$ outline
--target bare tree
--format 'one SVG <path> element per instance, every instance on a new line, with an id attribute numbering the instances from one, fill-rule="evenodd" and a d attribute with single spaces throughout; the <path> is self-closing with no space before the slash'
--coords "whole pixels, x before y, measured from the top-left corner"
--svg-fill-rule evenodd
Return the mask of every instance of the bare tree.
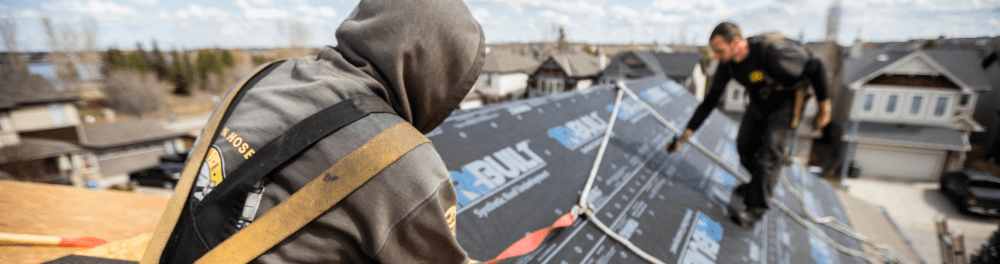
<path id="1" fill-rule="evenodd" d="M 45 32 L 50 48 L 48 59 L 51 64 L 55 66 L 57 74 L 62 84 L 71 88 L 69 89 L 75 89 L 79 82 L 79 78 L 73 64 L 79 60 L 76 53 L 79 48 L 79 38 L 76 30 L 69 26 L 57 27 L 52 20 L 42 15 L 41 21 L 45 28 Z"/>
<path id="2" fill-rule="evenodd" d="M 8 53 L 7 56 L 8 64 L 11 65 L 13 71 L 25 71 L 24 65 L 21 64 L 20 59 L 16 54 L 18 49 L 17 48 L 16 23 L 6 10 L 2 13 L 0 13 L 0 35 L 2 35 L 3 41 Z"/>
<path id="3" fill-rule="evenodd" d="M 84 51 L 96 51 L 98 48 L 98 26 L 96 20 L 92 18 L 88 18 L 83 21 L 82 25 L 82 38 Z"/>
<path id="4" fill-rule="evenodd" d="M 558 37 L 556 43 L 556 49 L 561 52 L 564 52 L 568 50 L 568 43 L 566 39 L 566 36 L 565 31 L 563 26 L 559 26 L 558 29 Z"/>
<path id="5" fill-rule="evenodd" d="M 156 112 L 161 109 L 164 103 L 165 90 L 169 89 L 170 85 L 162 82 L 158 82 L 154 73 L 143 73 L 135 70 L 127 69 L 120 69 L 109 72 L 105 80 L 104 93 L 106 94 L 105 101 L 108 106 L 117 111 L 122 113 L 131 114 L 142 117 Z"/>
<path id="6" fill-rule="evenodd" d="M 307 47 L 309 44 L 311 39 L 311 35 L 309 30 L 307 26 L 300 22 L 296 21 L 290 21 L 288 27 L 288 32 L 289 42 L 292 47 L 301 48 Z"/>
<path id="7" fill-rule="evenodd" d="M 279 43 L 278 46 L 282 46 L 282 44 L 280 44 L 283 40 L 287 39 L 287 28 L 283 20 L 276 20 L 275 23 L 278 35 L 278 39 L 277 42 Z"/>
<path id="8" fill-rule="evenodd" d="M 51 20 L 47 17 L 44 16 L 40 18 L 43 25 L 44 25 L 48 43 L 50 47 L 50 51 L 56 52 L 57 51 L 61 51 L 62 46 L 59 40 L 55 26 Z"/>

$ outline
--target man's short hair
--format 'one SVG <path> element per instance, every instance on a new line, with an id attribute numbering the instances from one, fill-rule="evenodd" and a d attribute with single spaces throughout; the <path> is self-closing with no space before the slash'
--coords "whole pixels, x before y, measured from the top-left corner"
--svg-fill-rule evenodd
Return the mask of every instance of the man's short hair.
<path id="1" fill-rule="evenodd" d="M 730 22 L 722 22 L 714 28 L 710 36 L 709 41 L 710 41 L 716 36 L 722 36 L 726 42 L 731 42 L 735 38 L 742 38 L 741 32 L 738 26 Z"/>

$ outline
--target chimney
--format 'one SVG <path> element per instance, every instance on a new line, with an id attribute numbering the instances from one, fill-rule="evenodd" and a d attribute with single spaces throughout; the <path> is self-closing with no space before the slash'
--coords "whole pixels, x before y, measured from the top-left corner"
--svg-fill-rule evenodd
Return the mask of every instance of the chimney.
<path id="1" fill-rule="evenodd" d="M 863 44 L 860 39 L 855 39 L 854 43 L 852 45 L 849 50 L 849 56 L 847 56 L 851 59 L 857 59 L 861 57 Z"/>
<path id="2" fill-rule="evenodd" d="M 601 47 L 598 47 L 597 50 L 597 54 L 599 61 L 599 69 L 602 70 L 607 66 L 607 58 Z"/>

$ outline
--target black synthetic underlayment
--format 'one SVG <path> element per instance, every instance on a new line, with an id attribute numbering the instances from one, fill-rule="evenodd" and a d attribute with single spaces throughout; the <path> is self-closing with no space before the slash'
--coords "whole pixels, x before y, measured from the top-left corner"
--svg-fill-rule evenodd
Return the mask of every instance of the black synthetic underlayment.
<path id="1" fill-rule="evenodd" d="M 437 129 L 427 134 L 444 160 L 452 175 L 458 196 L 457 235 L 460 243 L 473 259 L 488 260 L 528 233 L 550 225 L 577 202 L 597 153 L 612 109 L 616 93 L 610 85 L 597 85 L 585 90 L 455 112 Z M 689 144 L 670 156 L 663 149 L 673 134 L 626 94 L 589 198 L 596 207 L 595 215 L 612 229 L 648 253 L 668 263 L 866 263 L 864 259 L 842 253 L 774 206 L 753 229 L 745 229 L 731 222 L 723 211 L 738 180 Z M 554 232 L 535 252 L 504 263 L 646 263 L 584 219 L 579 219 L 574 225 Z M 626 85 L 676 127 L 683 127 L 699 102 L 679 84 L 663 77 L 626 81 Z M 820 216 L 834 216 L 845 223 L 849 222 L 832 188 L 822 179 L 806 174 L 800 165 L 794 164 L 784 169 L 795 187 L 802 191 L 808 209 Z M 740 166 L 734 142 L 739 124 L 716 111 L 692 137 L 749 177 L 748 172 Z M 799 201 L 779 182 L 774 197 L 804 217 Z M 859 241 L 822 225 L 817 226 L 841 245 L 861 251 Z"/>

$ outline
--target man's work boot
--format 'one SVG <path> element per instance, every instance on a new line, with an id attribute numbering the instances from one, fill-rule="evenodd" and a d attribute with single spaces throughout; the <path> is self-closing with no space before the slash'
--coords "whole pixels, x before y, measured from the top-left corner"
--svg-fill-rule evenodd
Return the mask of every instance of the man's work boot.
<path id="1" fill-rule="evenodd" d="M 741 226 L 746 229 L 750 229 L 762 218 L 764 211 L 756 209 L 750 209 L 745 211 L 739 212 L 735 214 L 731 214 L 730 219 L 735 223 Z"/>
<path id="2" fill-rule="evenodd" d="M 744 200 L 743 196 L 739 194 L 739 192 L 734 191 L 729 202 L 726 207 L 728 216 L 732 217 L 740 212 L 744 211 L 745 207 Z"/>

